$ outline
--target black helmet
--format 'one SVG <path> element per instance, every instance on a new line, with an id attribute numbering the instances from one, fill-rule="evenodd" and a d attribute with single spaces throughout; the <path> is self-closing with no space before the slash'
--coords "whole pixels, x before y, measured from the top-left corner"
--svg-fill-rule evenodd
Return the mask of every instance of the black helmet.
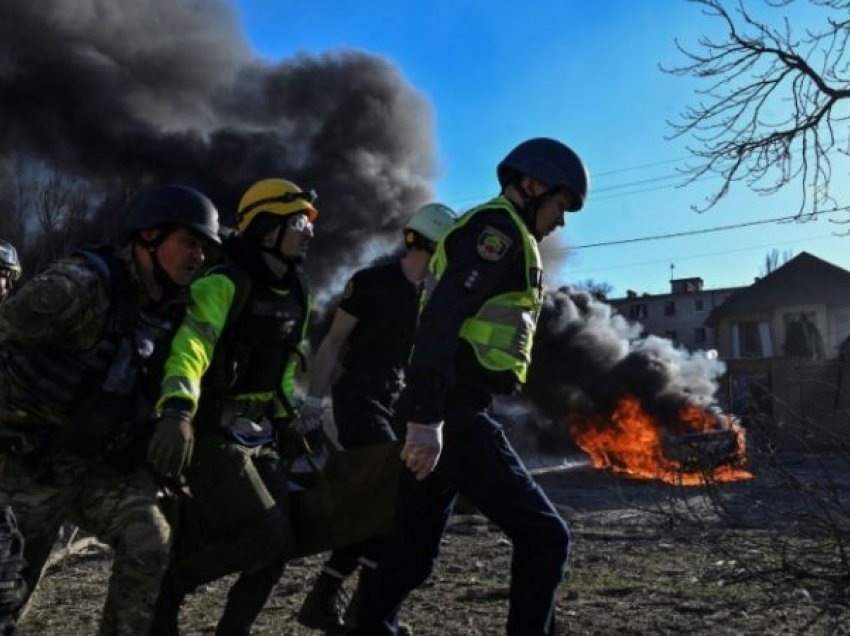
<path id="1" fill-rule="evenodd" d="M 129 203 L 122 233 L 123 242 L 128 242 L 139 230 L 152 229 L 165 225 L 173 225 L 187 228 L 205 237 L 216 244 L 220 244 L 218 212 L 211 200 L 199 191 L 189 187 L 178 185 L 163 185 L 148 188 L 134 195 Z"/>
<path id="2" fill-rule="evenodd" d="M 6 269 L 12 272 L 13 281 L 21 275 L 21 266 L 17 251 L 13 245 L 3 240 L 0 240 L 0 269 Z"/>
<path id="3" fill-rule="evenodd" d="M 578 211 L 583 206 L 589 187 L 589 176 L 585 167 L 578 155 L 568 147 L 557 140 L 542 137 L 526 140 L 510 151 L 497 167 L 497 173 L 500 184 L 503 188 L 514 180 L 517 174 L 525 175 L 537 180 L 553 190 L 566 189 L 573 195 L 574 204 L 569 211 Z"/>

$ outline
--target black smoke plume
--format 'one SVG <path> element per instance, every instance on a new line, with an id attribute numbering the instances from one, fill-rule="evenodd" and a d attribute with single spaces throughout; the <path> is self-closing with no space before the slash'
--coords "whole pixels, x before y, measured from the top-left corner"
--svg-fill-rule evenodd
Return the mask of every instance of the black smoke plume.
<path id="1" fill-rule="evenodd" d="M 337 268 L 358 264 L 366 243 L 394 238 L 408 215 L 431 196 L 429 182 L 436 173 L 431 114 L 426 102 L 387 61 L 365 53 L 345 50 L 273 63 L 256 57 L 242 37 L 232 8 L 222 0 L 5 0 L 0 6 L 0 195 L 7 210 L 25 205 L 30 182 L 21 178 L 23 164 L 36 173 L 58 174 L 87 190 L 89 204 L 102 209 L 76 221 L 106 226 L 120 220 L 120 208 L 129 193 L 147 182 L 179 182 L 195 185 L 210 195 L 230 222 L 241 193 L 256 179 L 283 176 L 319 192 L 320 219 L 308 269 L 319 286 L 328 285 Z M 57 215 L 54 229 L 60 229 L 65 216 Z"/>
<path id="2" fill-rule="evenodd" d="M 726 369 L 724 364 L 703 351 L 689 352 L 668 340 L 654 336 L 640 337 L 641 325 L 627 321 L 609 305 L 595 299 L 589 293 L 563 288 L 546 294 L 535 338 L 525 395 L 546 417 L 562 423 L 566 415 L 604 415 L 613 409 L 618 398 L 626 394 L 639 398 L 644 408 L 664 422 L 675 423 L 678 410 L 686 404 L 708 407 L 713 403 L 718 379 Z"/>

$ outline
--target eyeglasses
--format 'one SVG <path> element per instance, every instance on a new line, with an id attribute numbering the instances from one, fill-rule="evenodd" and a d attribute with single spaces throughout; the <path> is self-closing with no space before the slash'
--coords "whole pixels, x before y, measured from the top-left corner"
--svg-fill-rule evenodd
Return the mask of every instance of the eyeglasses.
<path id="1" fill-rule="evenodd" d="M 305 232 L 308 228 L 312 228 L 313 224 L 309 219 L 306 214 L 297 214 L 290 218 L 287 223 L 287 227 L 297 232 Z"/>

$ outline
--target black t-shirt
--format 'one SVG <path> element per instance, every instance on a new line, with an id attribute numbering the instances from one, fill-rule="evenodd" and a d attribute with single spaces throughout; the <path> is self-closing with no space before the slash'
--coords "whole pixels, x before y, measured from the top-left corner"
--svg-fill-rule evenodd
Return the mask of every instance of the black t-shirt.
<path id="1" fill-rule="evenodd" d="M 370 267 L 356 272 L 346 285 L 338 308 L 359 319 L 348 339 L 348 348 L 343 359 L 343 367 L 347 373 L 378 381 L 391 381 L 400 376 L 407 364 L 417 322 L 419 297 L 416 285 L 405 277 L 399 260 L 388 264 Z"/>

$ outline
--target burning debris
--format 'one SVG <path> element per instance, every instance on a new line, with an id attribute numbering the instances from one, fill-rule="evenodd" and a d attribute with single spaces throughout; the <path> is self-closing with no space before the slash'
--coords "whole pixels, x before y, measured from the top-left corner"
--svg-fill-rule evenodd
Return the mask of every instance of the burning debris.
<path id="1" fill-rule="evenodd" d="M 436 166 L 430 107 L 389 62 L 363 52 L 340 51 L 274 63 L 256 57 L 241 34 L 232 8 L 224 1 L 185 2 L 181 0 L 8 0 L 0 5 L 0 201 L 11 210 L 20 205 L 21 164 L 38 178 L 52 171 L 85 186 L 91 227 L 102 232 L 111 209 L 123 209 L 121 198 L 144 182 L 173 181 L 194 185 L 212 197 L 227 221 L 245 187 L 260 178 L 280 175 L 319 192 L 321 215 L 308 269 L 319 287 L 330 282 L 338 268 L 358 266 L 367 257 L 360 253 L 373 242 L 394 238 L 411 211 L 431 197 L 430 183 Z"/>
<path id="2" fill-rule="evenodd" d="M 732 419 L 692 405 L 685 406 L 671 427 L 667 427 L 645 411 L 639 400 L 631 396 L 624 396 L 611 414 L 586 418 L 567 416 L 566 423 L 575 441 L 590 457 L 593 465 L 635 479 L 655 479 L 678 485 L 698 485 L 710 482 L 736 481 L 750 478 L 750 473 L 738 467 L 745 461 L 744 433 L 740 425 Z M 684 426 L 694 426 L 690 433 L 676 434 Z"/>
<path id="3" fill-rule="evenodd" d="M 640 325 L 630 324 L 621 316 L 614 314 L 612 308 L 584 293 L 565 288 L 547 294 L 537 331 L 526 395 L 549 420 L 563 424 L 576 444 L 589 455 L 594 466 L 638 479 L 656 479 L 683 485 L 746 479 L 752 476 L 741 467 L 746 460 L 744 431 L 734 418 L 719 413 L 712 401 L 718 378 L 725 370 L 724 364 L 704 352 L 689 353 L 666 340 L 653 336 L 639 338 Z"/>

